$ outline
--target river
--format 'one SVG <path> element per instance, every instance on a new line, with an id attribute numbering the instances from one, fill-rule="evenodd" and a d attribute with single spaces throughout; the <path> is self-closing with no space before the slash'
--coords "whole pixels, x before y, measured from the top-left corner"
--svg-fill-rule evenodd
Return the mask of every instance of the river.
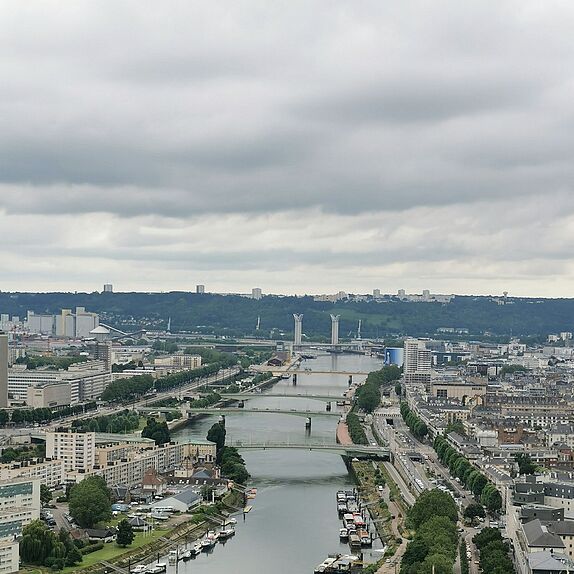
<path id="1" fill-rule="evenodd" d="M 243 518 L 239 515 L 235 536 L 224 544 L 218 544 L 210 555 L 203 553 L 188 562 L 180 562 L 178 570 L 180 574 L 251 574 L 255 572 L 272 572 L 276 574 L 309 574 L 329 553 L 350 551 L 348 545 L 340 543 L 338 535 L 340 524 L 336 509 L 336 490 L 353 488 L 353 483 L 340 455 L 315 451 L 285 450 L 247 451 L 242 452 L 252 479 L 249 485 L 258 489 L 257 498 L 251 502 L 254 508 Z M 305 430 L 305 419 L 297 416 L 277 414 L 251 414 L 238 411 L 237 415 L 228 415 L 226 419 L 227 439 L 233 441 L 253 442 L 270 441 L 300 443 L 304 441 L 334 443 L 337 418 L 314 417 L 310 433 Z M 290 380 L 281 380 L 266 393 L 315 393 L 339 395 L 348 387 L 348 376 L 339 374 L 313 374 L 301 373 L 295 387 Z M 320 371 L 369 371 L 381 368 L 381 361 L 366 355 L 321 355 L 302 363 L 302 367 Z M 265 392 L 245 404 L 253 407 L 324 410 L 326 403 L 313 400 L 265 397 Z M 218 418 L 210 415 L 173 434 L 176 440 L 205 438 L 208 429 Z M 365 551 L 365 560 L 369 562 L 381 558 L 380 545 L 376 540 L 372 550 Z"/>

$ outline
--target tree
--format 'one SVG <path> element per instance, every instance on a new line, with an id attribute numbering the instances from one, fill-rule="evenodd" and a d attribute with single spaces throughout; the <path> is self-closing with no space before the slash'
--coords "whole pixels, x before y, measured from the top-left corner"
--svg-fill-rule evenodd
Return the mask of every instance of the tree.
<path id="1" fill-rule="evenodd" d="M 131 544 L 134 540 L 135 536 L 132 525 L 125 519 L 121 520 L 117 527 L 117 534 L 116 543 L 121 546 L 125 547 Z"/>
<path id="2" fill-rule="evenodd" d="M 481 495 L 481 502 L 489 511 L 494 512 L 499 510 L 502 506 L 502 498 L 500 493 L 496 487 L 490 481 L 484 488 Z"/>
<path id="3" fill-rule="evenodd" d="M 482 492 L 484 488 L 487 484 L 488 480 L 483 474 L 479 472 L 473 480 L 471 489 L 473 493 L 476 497 L 480 497 Z"/>
<path id="4" fill-rule="evenodd" d="M 73 566 L 78 563 L 82 562 L 82 555 L 79 549 L 73 544 L 67 553 L 65 562 L 66 566 Z"/>
<path id="5" fill-rule="evenodd" d="M 446 517 L 454 523 L 456 523 L 458 515 L 457 509 L 453 499 L 450 495 L 437 489 L 428 491 L 424 491 L 418 498 L 409 512 L 409 518 L 414 528 L 418 529 L 420 525 L 426 522 L 433 517 Z"/>
<path id="6" fill-rule="evenodd" d="M 49 567 L 57 570 L 62 569 L 65 565 L 72 566 L 82 561 L 82 556 L 75 545 L 74 545 L 68 532 L 62 529 L 57 535 L 51 530 L 40 520 L 36 520 L 24 527 L 20 544 L 20 555 L 22 562 L 30 564 L 41 565 Z"/>
<path id="7" fill-rule="evenodd" d="M 519 467 L 519 475 L 531 475 L 535 473 L 538 467 L 533 463 L 531 458 L 528 454 L 524 453 L 518 453 L 515 457 Z"/>
<path id="8" fill-rule="evenodd" d="M 9 419 L 8 411 L 4 410 L 0 410 L 0 426 L 4 426 L 8 423 Z"/>
<path id="9" fill-rule="evenodd" d="M 25 421 L 25 411 L 22 409 L 15 409 L 12 413 L 11 417 L 11 421 L 15 424 L 20 424 Z"/>
<path id="10" fill-rule="evenodd" d="M 20 555 L 23 563 L 43 565 L 48 557 L 52 555 L 56 541 L 56 536 L 41 520 L 35 520 L 23 528 L 22 535 L 22 539 L 20 543 Z"/>
<path id="11" fill-rule="evenodd" d="M 448 424 L 445 430 L 445 433 L 448 434 L 451 432 L 455 432 L 459 434 L 464 436 L 466 435 L 464 427 L 463 422 L 458 419 L 455 419 L 454 421 Z"/>
<path id="12" fill-rule="evenodd" d="M 169 430 L 165 421 L 160 422 L 154 418 L 148 417 L 146 426 L 143 428 L 141 437 L 146 438 L 150 438 L 154 440 L 157 445 L 165 444 L 170 442 L 171 438 Z"/>
<path id="13" fill-rule="evenodd" d="M 446 556 L 440 553 L 436 553 L 427 557 L 423 563 L 422 569 L 420 570 L 421 574 L 452 574 L 453 568 L 453 562 Z"/>
<path id="14" fill-rule="evenodd" d="M 505 573 L 514 571 L 512 562 L 508 556 L 509 547 L 500 540 L 494 540 L 481 548 L 480 555 L 480 560 L 481 570 L 484 572 L 498 572 Z"/>
<path id="15" fill-rule="evenodd" d="M 215 443 L 218 459 L 220 459 L 220 455 L 221 451 L 225 445 L 226 431 L 224 424 L 221 422 L 217 422 L 210 428 L 207 434 L 207 440 Z"/>
<path id="16" fill-rule="evenodd" d="M 402 564 L 409 565 L 417 563 L 422 563 L 426 557 L 428 553 L 428 547 L 426 543 L 422 540 L 416 538 L 408 543 L 408 544 L 402 559 Z"/>
<path id="17" fill-rule="evenodd" d="M 472 520 L 476 517 L 480 517 L 484 518 L 486 514 L 484 509 L 482 505 L 475 503 L 470 503 L 465 509 L 463 514 L 466 519 Z"/>
<path id="18" fill-rule="evenodd" d="M 246 468 L 244 460 L 235 447 L 224 447 L 221 451 L 221 470 L 223 475 L 237 483 L 244 484 L 246 483 L 250 476 Z"/>
<path id="19" fill-rule="evenodd" d="M 473 541 L 480 550 L 491 542 L 497 540 L 502 541 L 502 535 L 498 529 L 490 528 L 484 528 L 477 534 L 473 537 Z"/>
<path id="20" fill-rule="evenodd" d="M 40 487 L 40 500 L 42 505 L 45 505 L 49 503 L 52 499 L 52 493 L 46 484 L 41 484 Z"/>
<path id="21" fill-rule="evenodd" d="M 110 519 L 112 515 L 111 510 L 111 498 L 105 482 L 100 476 L 92 476 L 83 480 L 71 488 L 69 496 L 69 512 L 74 519 L 81 527 L 86 528 L 92 527 L 96 524 Z"/>

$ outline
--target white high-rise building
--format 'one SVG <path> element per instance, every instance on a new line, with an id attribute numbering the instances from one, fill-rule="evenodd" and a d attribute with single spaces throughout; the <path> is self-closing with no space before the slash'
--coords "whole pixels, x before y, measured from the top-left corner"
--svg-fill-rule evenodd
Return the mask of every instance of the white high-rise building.
<path id="1" fill-rule="evenodd" d="M 33 311 L 28 311 L 26 325 L 29 331 L 33 333 L 47 335 L 55 335 L 59 337 L 69 337 L 86 338 L 90 337 L 90 332 L 99 325 L 99 318 L 98 314 L 86 311 L 84 307 L 76 307 L 75 312 L 70 309 L 62 309 L 59 315 L 36 315 Z"/>
<path id="2" fill-rule="evenodd" d="M 82 472 L 87 472 L 91 470 L 95 463 L 96 450 L 95 443 L 95 432 L 48 431 L 46 434 L 46 457 L 58 460 L 63 460 L 65 472 L 77 471 Z"/>
<path id="3" fill-rule="evenodd" d="M 338 345 L 339 341 L 339 323 L 340 315 L 331 314 L 331 345 Z"/>
<path id="4" fill-rule="evenodd" d="M 8 335 L 0 332 L 0 408 L 6 408 L 8 405 L 8 359 L 9 355 L 8 350 Z"/>
<path id="5" fill-rule="evenodd" d="M 303 314 L 293 314 L 294 319 L 295 323 L 294 330 L 294 346 L 296 347 L 301 346 L 302 338 L 302 326 Z"/>
<path id="6" fill-rule="evenodd" d="M 431 351 L 427 349 L 424 341 L 416 339 L 407 339 L 404 343 L 404 369 L 405 383 L 430 383 L 431 379 L 431 373 L 432 355 Z"/>
<path id="7" fill-rule="evenodd" d="M 205 286 L 201 284 L 197 284 L 199 285 L 196 285 L 196 294 L 204 294 L 205 292 Z"/>
<path id="8" fill-rule="evenodd" d="M 260 300 L 262 297 L 262 292 L 261 288 L 253 288 L 252 291 L 252 298 L 256 300 Z"/>
<path id="9" fill-rule="evenodd" d="M 27 311 L 26 325 L 30 333 L 49 335 L 53 335 L 55 327 L 55 319 L 54 315 L 38 315 L 31 311 Z"/>
<path id="10" fill-rule="evenodd" d="M 84 307 L 76 307 L 75 314 L 75 331 L 74 336 L 78 338 L 85 338 L 89 337 L 92 330 L 99 326 L 99 316 L 95 313 L 87 312 Z"/>
<path id="11" fill-rule="evenodd" d="M 113 293 L 113 284 L 104 284 L 103 291 L 105 293 Z"/>

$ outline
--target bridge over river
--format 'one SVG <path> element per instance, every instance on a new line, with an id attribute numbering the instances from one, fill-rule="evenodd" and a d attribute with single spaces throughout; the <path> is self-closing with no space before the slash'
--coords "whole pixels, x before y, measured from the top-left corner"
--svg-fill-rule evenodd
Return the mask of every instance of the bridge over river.
<path id="1" fill-rule="evenodd" d="M 275 371 L 271 368 L 269 368 L 275 376 L 298 374 L 311 375 L 315 374 L 328 375 L 367 376 L 370 372 L 360 371 L 328 370 L 301 369 L 297 368 L 286 370 L 279 370 Z"/>
<path id="2" fill-rule="evenodd" d="M 349 445 L 318 443 L 305 443 L 257 442 L 233 441 L 227 444 L 241 450 L 257 450 L 290 449 L 328 452 L 341 455 L 346 455 L 356 457 L 362 457 L 381 458 L 391 460 L 391 454 L 389 449 L 378 446 L 360 445 Z"/>
<path id="3" fill-rule="evenodd" d="M 272 408 L 250 408 L 246 407 L 242 408 L 237 407 L 219 408 L 205 407 L 207 408 L 190 408 L 186 410 L 188 415 L 199 414 L 213 414 L 217 415 L 240 414 L 247 413 L 270 414 L 278 414 L 291 415 L 309 418 L 318 416 L 323 417 L 334 417 L 341 418 L 342 413 L 334 411 L 327 411 L 325 410 L 319 411 L 288 409 Z"/>
<path id="4" fill-rule="evenodd" d="M 329 403 L 334 402 L 350 400 L 340 394 L 339 396 L 328 394 L 316 394 L 308 393 L 310 394 L 300 393 L 293 394 L 279 393 L 244 393 L 222 393 L 221 396 L 224 399 L 230 399 L 239 401 L 254 398 L 290 398 L 311 399 Z"/>

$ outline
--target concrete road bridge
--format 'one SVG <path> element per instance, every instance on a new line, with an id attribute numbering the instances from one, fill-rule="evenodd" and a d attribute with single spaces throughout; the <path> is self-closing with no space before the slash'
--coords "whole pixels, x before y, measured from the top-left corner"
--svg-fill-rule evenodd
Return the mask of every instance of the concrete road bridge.
<path id="1" fill-rule="evenodd" d="M 280 393 L 222 393 L 221 398 L 225 399 L 239 400 L 238 401 L 261 397 L 268 398 L 288 398 L 311 399 L 329 403 L 333 402 L 349 400 L 342 396 L 331 395 L 296 393 L 292 394 Z"/>
<path id="2" fill-rule="evenodd" d="M 136 409 L 140 414 L 151 413 L 163 413 L 172 412 L 172 413 L 176 412 L 180 413 L 182 412 L 180 407 L 170 407 L 164 406 L 162 407 L 137 407 Z"/>
<path id="3" fill-rule="evenodd" d="M 379 446 L 359 445 L 349 445 L 318 443 L 291 443 L 269 442 L 255 442 L 233 441 L 227 444 L 241 450 L 260 450 L 289 449 L 330 452 L 331 453 L 356 457 L 361 457 L 380 458 L 390 460 L 391 456 L 390 450 Z"/>
<path id="4" fill-rule="evenodd" d="M 340 412 L 323 410 L 319 411 L 289 409 L 271 408 L 250 408 L 246 407 L 242 408 L 235 407 L 223 408 L 207 408 L 192 408 L 186 409 L 187 415 L 200 414 L 229 415 L 232 414 L 277 414 L 290 415 L 308 418 L 317 417 L 332 417 L 341 418 L 342 414 Z"/>
<path id="5" fill-rule="evenodd" d="M 300 375 L 300 374 L 309 375 L 317 374 L 326 375 L 335 375 L 358 376 L 367 376 L 370 372 L 358 371 L 344 371 L 338 370 L 334 371 L 330 370 L 309 370 L 301 369 L 297 368 L 288 370 L 280 371 L 274 371 L 270 368 L 269 370 L 273 372 L 274 376 L 289 375 L 295 374 Z"/>

